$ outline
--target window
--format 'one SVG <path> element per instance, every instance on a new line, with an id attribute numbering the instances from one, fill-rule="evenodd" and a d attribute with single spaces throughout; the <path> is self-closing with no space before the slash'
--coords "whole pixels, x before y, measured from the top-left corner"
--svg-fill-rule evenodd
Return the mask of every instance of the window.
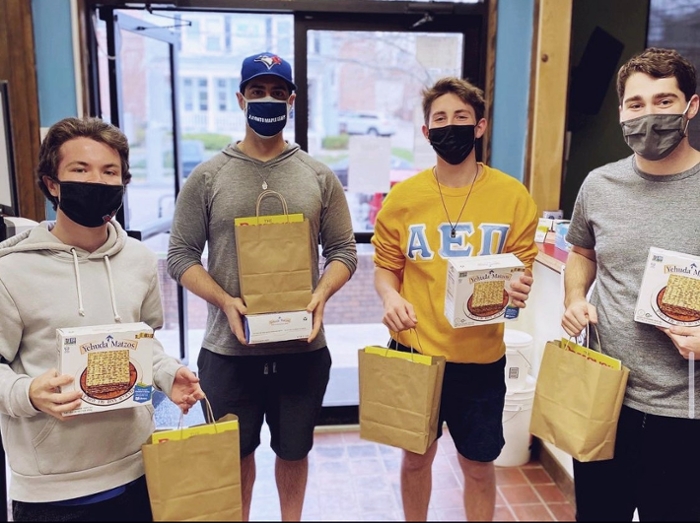
<path id="1" fill-rule="evenodd" d="M 221 50 L 221 40 L 219 36 L 207 36 L 206 41 L 206 51 L 216 52 Z"/>
<path id="2" fill-rule="evenodd" d="M 216 78 L 216 89 L 217 109 L 220 111 L 230 111 L 234 110 L 236 99 L 235 94 L 237 90 L 236 84 L 233 78 Z"/>
<path id="3" fill-rule="evenodd" d="M 201 111 L 208 111 L 208 91 L 207 93 L 208 86 L 208 82 L 206 78 L 199 78 L 197 81 L 197 91 L 198 109 Z"/>
<path id="4" fill-rule="evenodd" d="M 224 16 L 224 49 L 226 53 L 230 53 L 232 49 L 232 37 L 231 16 Z"/>
<path id="5" fill-rule="evenodd" d="M 185 30 L 185 35 L 187 39 L 195 41 L 199 40 L 200 36 L 200 23 L 198 19 L 188 17 L 191 23 Z"/>
<path id="6" fill-rule="evenodd" d="M 186 111 L 193 111 L 194 107 L 193 81 L 191 78 L 190 78 L 183 78 L 183 86 L 182 93 L 184 109 Z"/>
<path id="7" fill-rule="evenodd" d="M 215 18 L 209 17 L 205 21 L 206 33 L 205 31 L 206 41 L 206 51 L 216 53 L 222 51 L 222 42 L 224 35 L 224 25 L 222 20 L 219 16 Z"/>
<path id="8" fill-rule="evenodd" d="M 651 0 L 649 8 L 649 17 L 647 43 L 647 47 L 657 47 L 672 48 L 676 50 L 687 59 L 700 71 L 700 41 L 697 36 L 700 19 L 700 5 L 697 1 L 691 2 L 684 0 Z M 689 141 L 693 147 L 700 148 L 700 118 L 693 118 L 689 123 Z"/>
<path id="9" fill-rule="evenodd" d="M 306 54 L 296 66 L 306 73 L 297 100 L 307 102 L 294 107 L 283 136 L 294 142 L 296 114 L 308 124 L 299 134 L 300 144 L 314 157 L 328 165 L 345 185 L 355 231 L 360 236 L 358 272 L 328 305 L 324 317 L 329 345 L 333 351 L 334 366 L 323 406 L 332 407 L 323 422 L 357 422 L 357 348 L 386 341 L 386 329 L 379 321 L 383 307 L 372 286 L 372 246 L 367 243 L 378 210 L 389 185 L 409 177 L 435 159 L 434 153 L 420 133 L 420 87 L 440 75 L 461 74 L 464 49 L 478 49 L 470 55 L 465 67 L 471 78 L 479 78 L 479 61 L 473 55 L 483 58 L 480 39 L 483 24 L 462 23 L 461 15 L 442 21 L 423 34 L 407 29 L 425 13 L 395 16 L 404 20 L 399 28 L 392 16 L 378 16 L 387 30 L 375 30 L 379 22 L 371 15 L 357 19 L 349 28 L 346 13 L 337 13 L 339 3 L 323 0 L 317 2 L 329 7 L 322 20 L 295 15 L 293 7 L 285 14 L 261 6 L 256 14 L 240 11 L 235 2 L 196 1 L 186 4 L 218 4 L 218 11 L 190 8 L 181 15 L 193 25 L 174 30 L 184 32 L 177 55 L 175 75 L 180 78 L 180 152 L 181 184 L 196 165 L 218 153 L 224 146 L 245 137 L 245 114 L 236 103 L 241 59 L 262 51 L 273 51 L 292 63 L 295 59 L 295 38 L 304 34 Z M 164 188 L 159 171 L 175 180 L 173 148 L 161 144 L 174 142 L 172 134 L 165 136 L 152 110 L 140 122 L 150 143 L 134 148 L 134 169 L 141 169 L 140 186 L 131 186 L 132 210 L 156 211 L 166 218 L 174 206 L 173 187 Z M 180 346 L 199 347 L 206 324 L 207 303 L 185 291 L 186 303 L 178 301 L 179 286 L 163 272 L 163 292 L 166 323 L 160 334 L 168 351 L 176 352 Z M 131 103 L 146 100 L 157 103 L 160 111 L 167 109 L 162 86 L 154 83 L 148 92 L 140 82 L 122 83 Z M 166 233 L 148 241 L 161 253 L 168 247 Z M 163 161 L 151 169 L 154 147 L 164 150 Z M 135 52 L 133 67 L 142 67 L 142 56 Z M 163 28 L 171 23 L 161 18 L 153 21 Z M 196 365 L 196 355 L 190 355 L 189 366 Z M 371 22 L 369 30 L 364 30 L 364 18 Z M 341 417 L 354 410 L 355 419 Z M 371 154 L 361 146 L 371 144 Z M 181 333 L 189 342 L 182 346 Z M 374 180 L 382 177 L 381 188 Z M 91 6 L 100 0 L 86 0 Z"/>
<path id="10" fill-rule="evenodd" d="M 293 56 L 293 20 L 286 18 L 274 18 L 274 36 L 276 43 L 277 52 L 283 56 Z"/>

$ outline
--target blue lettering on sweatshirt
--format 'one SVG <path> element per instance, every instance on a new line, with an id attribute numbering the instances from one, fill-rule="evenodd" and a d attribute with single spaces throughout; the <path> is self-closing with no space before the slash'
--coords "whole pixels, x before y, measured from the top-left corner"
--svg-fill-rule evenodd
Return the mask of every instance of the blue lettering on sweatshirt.
<path id="1" fill-rule="evenodd" d="M 438 249 L 431 248 L 425 233 L 426 228 L 425 224 L 416 224 L 408 226 L 407 258 L 413 260 L 432 260 L 436 249 L 442 258 L 462 257 L 471 256 L 477 247 L 477 255 L 485 255 L 503 253 L 510 225 L 489 223 L 478 225 L 481 232 L 481 244 L 477 246 L 470 242 L 469 238 L 474 235 L 474 225 L 470 222 L 455 225 L 455 238 L 451 237 L 452 228 L 450 224 L 441 224 L 438 229 L 440 233 L 440 245 Z"/>

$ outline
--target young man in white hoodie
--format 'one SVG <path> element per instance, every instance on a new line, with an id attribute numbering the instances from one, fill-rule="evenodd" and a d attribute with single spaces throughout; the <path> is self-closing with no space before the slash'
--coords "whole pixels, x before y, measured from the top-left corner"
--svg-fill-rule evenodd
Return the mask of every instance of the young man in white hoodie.
<path id="1" fill-rule="evenodd" d="M 71 384 L 75 377 L 57 373 L 56 328 L 143 321 L 156 330 L 164 324 L 155 255 L 139 242 L 129 237 L 113 218 L 120 207 L 125 185 L 130 181 L 128 141 L 120 130 L 95 118 L 66 118 L 53 125 L 41 145 L 37 174 L 39 186 L 57 211 L 56 222 L 46 221 L 27 232 L 0 243 L 0 415 L 3 442 L 11 471 L 10 493 L 14 521 L 143 521 L 152 519 L 140 448 L 155 428 L 152 405 L 67 417 L 62 415 L 80 406 L 82 391 L 61 392 L 61 387 Z M 166 355 L 156 338 L 153 362 L 154 384 L 185 412 L 204 396 L 196 376 L 177 360 Z"/>

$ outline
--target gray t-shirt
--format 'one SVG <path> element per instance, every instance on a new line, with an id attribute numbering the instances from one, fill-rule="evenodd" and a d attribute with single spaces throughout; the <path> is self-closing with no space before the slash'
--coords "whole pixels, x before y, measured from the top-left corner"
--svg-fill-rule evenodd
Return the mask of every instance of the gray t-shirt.
<path id="1" fill-rule="evenodd" d="M 700 256 L 700 164 L 682 173 L 664 176 L 654 176 L 641 172 L 634 161 L 634 155 L 592 170 L 581 186 L 566 239 L 573 245 L 595 250 L 597 261 L 596 280 L 590 302 L 597 307 L 601 352 L 622 360 L 630 372 L 624 404 L 645 413 L 673 417 L 689 417 L 689 362 L 680 355 L 668 336 L 654 326 L 634 321 L 634 312 L 650 246 Z M 697 363 L 695 377 L 694 403 L 697 407 L 696 419 L 700 416 L 700 363 Z"/>
<path id="2" fill-rule="evenodd" d="M 195 168 L 188 178 L 178 196 L 168 248 L 168 272 L 178 283 L 184 271 L 196 264 L 201 264 L 206 247 L 208 251 L 206 269 L 215 281 L 233 297 L 240 297 L 234 223 L 235 218 L 256 216 L 256 201 L 262 190 L 263 179 L 269 188 L 282 194 L 286 201 L 289 214 L 302 213 L 309 222 L 312 240 L 320 242 L 325 265 L 335 260 L 345 264 L 352 276 L 357 266 L 356 247 L 348 204 L 340 181 L 328 167 L 301 150 L 297 144 L 289 144 L 282 154 L 268 162 L 261 162 L 244 154 L 234 143 L 220 153 Z M 226 315 L 216 306 L 208 304 L 207 324 L 202 347 L 218 354 L 231 355 L 249 355 L 295 353 L 316 350 L 326 346 L 326 341 L 323 332 L 310 344 L 303 340 L 250 346 L 241 345 L 231 332 Z M 282 214 L 281 204 L 277 198 L 266 198 L 261 201 L 260 215 Z M 312 283 L 315 288 L 319 278 L 319 249 L 312 249 Z"/>

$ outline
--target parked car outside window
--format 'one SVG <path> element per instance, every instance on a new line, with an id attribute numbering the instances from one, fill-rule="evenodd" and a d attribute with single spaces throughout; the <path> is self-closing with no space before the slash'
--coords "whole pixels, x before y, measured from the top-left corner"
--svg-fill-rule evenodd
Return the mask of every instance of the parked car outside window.
<path id="1" fill-rule="evenodd" d="M 348 111 L 339 113 L 339 132 L 354 135 L 364 135 L 391 136 L 395 134 L 396 130 L 392 122 L 384 115 L 380 113 L 367 111 Z"/>

